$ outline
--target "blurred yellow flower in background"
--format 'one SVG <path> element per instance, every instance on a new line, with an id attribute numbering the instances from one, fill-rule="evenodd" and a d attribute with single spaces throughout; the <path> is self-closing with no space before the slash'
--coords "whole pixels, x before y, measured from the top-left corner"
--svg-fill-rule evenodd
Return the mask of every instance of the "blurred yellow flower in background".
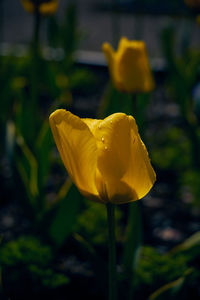
<path id="1" fill-rule="evenodd" d="M 58 5 L 58 0 L 41 1 L 27 0 L 21 0 L 21 2 L 24 8 L 27 12 L 32 13 L 35 11 L 37 5 L 38 5 L 39 11 L 40 14 L 45 15 L 51 15 L 55 13 L 57 9 Z"/>
<path id="2" fill-rule="evenodd" d="M 154 89 L 155 85 L 148 59 L 145 42 L 141 41 L 130 41 L 126 38 L 122 37 L 119 43 L 118 50 L 115 52 L 109 43 L 103 43 L 102 49 L 106 57 L 108 64 L 110 75 L 114 85 L 119 91 L 131 93 L 144 92 L 149 92 Z"/>
<path id="3" fill-rule="evenodd" d="M 195 8 L 196 7 L 200 7 L 200 0 L 184 0 L 185 4 L 191 7 Z"/>
<path id="4" fill-rule="evenodd" d="M 70 177 L 82 194 L 92 200 L 103 203 L 111 202 L 116 204 L 125 203 L 137 200 L 145 196 L 152 187 L 156 179 L 155 173 L 151 165 L 147 150 L 139 135 L 137 126 L 134 118 L 123 113 L 116 113 L 111 115 L 103 120 L 93 119 L 82 119 L 63 109 L 58 109 L 50 115 L 50 126 L 59 152 Z"/>

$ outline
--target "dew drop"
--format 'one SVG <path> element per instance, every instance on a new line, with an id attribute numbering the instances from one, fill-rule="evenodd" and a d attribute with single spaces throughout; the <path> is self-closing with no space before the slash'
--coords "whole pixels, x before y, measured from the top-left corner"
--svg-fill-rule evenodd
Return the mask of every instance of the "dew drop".
<path id="1" fill-rule="evenodd" d="M 106 145 L 104 149 L 107 150 L 108 148 Z"/>
<path id="2" fill-rule="evenodd" d="M 98 129 L 101 129 L 101 127 L 102 126 L 98 125 Z"/>
<path id="3" fill-rule="evenodd" d="M 114 122 L 110 121 L 110 125 L 111 124 Z"/>
<path id="4" fill-rule="evenodd" d="M 101 139 L 104 144 L 105 140 L 103 136 Z"/>

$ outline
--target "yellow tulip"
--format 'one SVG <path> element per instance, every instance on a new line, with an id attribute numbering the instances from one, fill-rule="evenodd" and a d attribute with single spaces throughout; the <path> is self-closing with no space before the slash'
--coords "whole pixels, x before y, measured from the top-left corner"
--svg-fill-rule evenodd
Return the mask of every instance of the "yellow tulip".
<path id="1" fill-rule="evenodd" d="M 43 15 L 51 15 L 55 13 L 57 9 L 58 5 L 58 0 L 51 0 L 47 1 L 38 1 L 38 3 L 39 13 Z M 36 1 L 30 0 L 21 0 L 21 2 L 25 10 L 30 13 L 34 13 L 34 12 L 36 8 Z"/>
<path id="2" fill-rule="evenodd" d="M 200 7 L 200 0 L 185 0 L 185 4 L 188 6 L 193 7 L 191 8 L 196 8 Z"/>
<path id="3" fill-rule="evenodd" d="M 114 85 L 119 91 L 131 93 L 140 92 L 148 92 L 154 89 L 155 85 L 148 59 L 147 54 L 145 43 L 142 41 L 130 41 L 126 38 L 122 37 L 119 43 L 118 50 L 115 52 L 109 43 L 103 43 L 102 49 L 106 57 L 108 64 L 110 75 Z"/>
<path id="4" fill-rule="evenodd" d="M 103 203 L 114 203 L 116 204 L 125 203 L 137 200 L 145 196 L 153 186 L 156 176 L 151 164 L 146 148 L 139 135 L 137 126 L 134 118 L 123 113 L 116 113 L 111 115 L 103 120 L 80 118 L 63 109 L 58 109 L 50 115 L 50 126 L 59 152 L 70 177 L 82 194 L 92 200 Z"/>

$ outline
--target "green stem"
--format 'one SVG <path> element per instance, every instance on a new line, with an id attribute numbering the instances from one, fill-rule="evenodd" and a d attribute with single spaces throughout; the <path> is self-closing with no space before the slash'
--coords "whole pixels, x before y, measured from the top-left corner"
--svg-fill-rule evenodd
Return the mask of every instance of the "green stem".
<path id="1" fill-rule="evenodd" d="M 116 251 L 115 232 L 115 223 L 114 208 L 114 204 L 108 203 L 107 203 L 107 210 L 108 226 L 109 240 L 108 238 L 109 250 L 109 300 L 117 300 L 117 286 L 116 273 L 117 275 L 116 268 Z"/>
<path id="2" fill-rule="evenodd" d="M 33 47 L 34 55 L 38 55 L 39 51 L 39 41 L 40 27 L 41 19 L 39 11 L 39 3 L 37 0 L 35 4 L 34 21 L 34 25 L 33 42 Z"/>
<path id="3" fill-rule="evenodd" d="M 126 241 L 124 247 L 124 254 L 123 261 L 126 272 L 127 289 L 129 293 L 129 295 L 128 299 L 133 300 L 134 292 L 134 280 L 135 270 L 137 266 L 139 258 L 139 255 L 142 243 L 142 227 L 141 212 L 141 208 L 138 201 L 134 202 L 129 204 L 129 215 L 127 227 Z"/>
<path id="4" fill-rule="evenodd" d="M 38 80 L 39 74 L 40 54 L 40 45 L 39 40 L 40 32 L 41 18 L 39 10 L 39 1 L 36 1 L 35 5 L 34 20 L 34 29 L 33 36 L 32 55 L 32 98 L 33 112 L 35 112 L 36 114 L 37 109 L 39 94 L 39 78 Z"/>

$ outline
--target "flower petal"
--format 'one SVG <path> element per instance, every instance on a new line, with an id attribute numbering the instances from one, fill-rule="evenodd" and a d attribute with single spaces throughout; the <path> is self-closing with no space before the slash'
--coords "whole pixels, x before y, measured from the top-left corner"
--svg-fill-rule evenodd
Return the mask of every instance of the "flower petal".
<path id="1" fill-rule="evenodd" d="M 102 49 L 105 55 L 109 68 L 110 77 L 111 77 L 113 83 L 117 89 L 122 89 L 120 75 L 118 71 L 117 60 L 117 52 L 114 51 L 114 50 L 109 43 L 103 43 Z"/>
<path id="2" fill-rule="evenodd" d="M 96 179 L 97 152 L 97 148 L 95 139 L 87 125 L 78 117 L 63 109 L 59 109 L 50 115 L 50 124 L 57 147 L 61 156 L 63 162 L 71 178 L 78 188 L 84 195 L 88 197 L 93 198 L 93 200 L 100 201 L 98 192 L 96 186 L 95 177 Z"/>
<path id="3" fill-rule="evenodd" d="M 29 0 L 21 0 L 21 2 L 25 10 L 30 13 L 33 13 L 35 8 L 33 3 Z"/>
<path id="4" fill-rule="evenodd" d="M 151 91 L 154 87 L 154 82 L 150 68 L 147 56 L 146 49 L 144 42 L 140 41 L 133 41 L 123 47 L 125 48 L 122 50 L 122 46 L 119 53 L 117 57 L 118 63 L 118 72 L 120 76 L 124 89 L 128 92 L 138 92 L 142 91 L 147 92 Z"/>
<path id="5" fill-rule="evenodd" d="M 97 166 L 98 168 L 96 185 L 100 195 L 104 202 L 109 201 L 118 204 L 137 200 L 146 195 L 153 185 L 155 181 L 155 174 L 150 162 L 146 148 L 139 136 L 137 126 L 133 117 L 121 113 L 117 113 L 108 117 L 104 120 L 95 120 L 85 119 L 85 120 L 96 139 L 98 150 L 98 159 Z"/>
<path id="6" fill-rule="evenodd" d="M 156 179 L 156 175 L 152 167 L 146 148 L 139 135 L 137 127 L 135 120 L 132 116 L 129 116 L 130 128 L 130 138 L 131 142 L 130 146 L 130 150 L 129 165 L 127 171 L 122 180 L 135 190 L 136 196 L 137 194 L 137 199 L 133 199 L 135 200 L 140 199 L 146 195 L 152 187 Z"/>
<path id="7" fill-rule="evenodd" d="M 42 15 L 51 15 L 55 13 L 58 7 L 58 0 L 50 0 L 52 1 L 41 3 L 39 9 L 39 10 Z"/>
<path id="8" fill-rule="evenodd" d="M 101 122 L 98 126 L 94 132 L 95 137 L 97 142 L 98 152 L 98 167 L 101 173 L 107 177 L 112 178 L 111 177 L 119 179 L 123 177 L 124 173 L 125 173 L 129 162 L 128 162 L 127 158 L 129 155 L 130 148 L 129 150 L 129 121 L 127 115 L 123 113 L 116 113 L 111 115 L 103 120 Z"/>
<path id="9" fill-rule="evenodd" d="M 97 166 L 100 174 L 97 181 L 97 188 L 101 197 L 104 201 L 108 201 L 116 203 L 128 202 L 135 197 L 135 191 L 131 188 L 124 182 L 121 180 L 125 174 L 127 170 L 129 164 L 130 150 L 130 130 L 129 117 L 122 113 L 116 113 L 112 115 L 101 121 L 101 120 L 91 129 L 96 139 L 98 150 L 98 159 Z"/>
<path id="10" fill-rule="evenodd" d="M 120 41 L 119 41 L 117 53 L 120 53 L 122 51 L 123 52 L 126 47 L 130 44 L 130 42 L 127 38 L 123 36 L 124 37 L 121 37 Z"/>

